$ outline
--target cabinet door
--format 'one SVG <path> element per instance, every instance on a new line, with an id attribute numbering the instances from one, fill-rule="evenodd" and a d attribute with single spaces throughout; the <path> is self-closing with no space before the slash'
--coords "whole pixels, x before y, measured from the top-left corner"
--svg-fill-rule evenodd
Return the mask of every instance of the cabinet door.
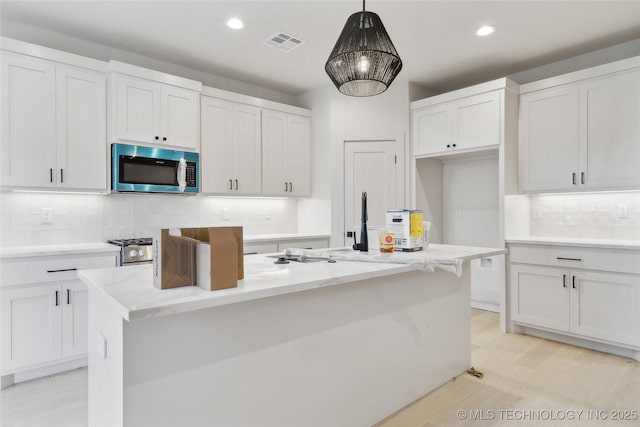
<path id="1" fill-rule="evenodd" d="M 584 189 L 640 189 L 640 70 L 598 79 L 580 86 L 581 123 L 580 170 Z"/>
<path id="2" fill-rule="evenodd" d="M 234 105 L 233 119 L 234 124 L 233 141 L 233 183 L 234 193 L 240 194 L 257 195 L 261 194 L 261 112 L 260 108 L 239 104 Z"/>
<path id="3" fill-rule="evenodd" d="M 275 111 L 263 109 L 262 112 L 262 191 L 264 195 L 288 195 L 286 164 L 287 160 L 286 144 L 287 118 L 287 114 Z"/>
<path id="4" fill-rule="evenodd" d="M 64 283 L 61 303 L 62 307 L 62 353 L 63 357 L 67 357 L 83 355 L 88 352 L 88 289 L 82 282 L 78 281 Z"/>
<path id="5" fill-rule="evenodd" d="M 501 112 L 500 103 L 500 92 L 492 92 L 469 97 L 455 102 L 452 106 L 452 122 L 453 138 L 451 145 L 453 149 L 468 149 L 486 146 L 498 146 L 500 143 L 500 127 L 501 123 L 500 116 Z"/>
<path id="6" fill-rule="evenodd" d="M 59 186 L 67 188 L 106 190 L 107 180 L 106 103 L 106 79 L 104 75 L 60 67 L 56 68 L 56 110 L 58 159 L 57 170 Z"/>
<path id="7" fill-rule="evenodd" d="M 565 269 L 537 266 L 512 264 L 511 269 L 510 294 L 511 304 L 511 316 L 514 321 L 561 331 L 569 331 L 570 322 L 569 303 L 569 272 Z"/>
<path id="8" fill-rule="evenodd" d="M 61 309 L 62 297 L 59 285 L 41 285 L 0 290 L 2 313 L 2 353 L 1 370 L 3 374 L 11 370 L 54 360 L 61 356 Z"/>
<path id="9" fill-rule="evenodd" d="M 298 196 L 307 196 L 311 194 L 310 181 L 310 122 L 309 118 L 293 115 L 289 115 L 287 125 L 287 148 L 286 152 L 287 164 L 287 174 L 289 185 L 289 195 Z"/>
<path id="10" fill-rule="evenodd" d="M 117 96 L 116 103 L 116 129 L 117 139 L 150 143 L 158 143 L 160 139 L 161 84 L 145 80 L 130 78 L 123 76 L 117 76 L 116 83 Z"/>
<path id="11" fill-rule="evenodd" d="M 202 193 L 230 193 L 233 187 L 232 174 L 233 102 L 203 97 L 201 104 L 201 161 Z"/>
<path id="12" fill-rule="evenodd" d="M 55 137 L 55 69 L 53 64 L 45 61 L 4 54 L 2 54 L 2 101 L 1 174 L 3 186 L 38 187 L 55 187 L 56 152 Z"/>
<path id="13" fill-rule="evenodd" d="M 569 190 L 577 189 L 578 182 L 578 86 L 564 86 L 559 88 L 539 91 L 521 96 L 520 113 L 520 183 L 522 191 Z"/>
<path id="14" fill-rule="evenodd" d="M 571 332 L 617 343 L 640 346 L 640 276 L 623 274 L 583 271 L 572 271 L 571 308 Z"/>
<path id="15" fill-rule="evenodd" d="M 195 150 L 197 148 L 198 126 L 198 112 L 199 94 L 195 91 L 167 85 L 162 85 L 161 92 L 161 142 L 174 146 L 177 146 Z"/>
<path id="16" fill-rule="evenodd" d="M 412 112 L 413 140 L 413 144 L 414 156 L 427 155 L 446 151 L 448 145 L 451 146 L 451 112 L 449 104 L 441 104 Z"/>

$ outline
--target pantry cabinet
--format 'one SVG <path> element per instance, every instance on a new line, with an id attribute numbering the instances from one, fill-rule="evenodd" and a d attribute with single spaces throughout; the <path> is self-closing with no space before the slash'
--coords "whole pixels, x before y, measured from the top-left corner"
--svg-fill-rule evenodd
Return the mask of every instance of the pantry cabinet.
<path id="1" fill-rule="evenodd" d="M 511 246 L 510 284 L 509 288 L 511 320 L 517 324 L 544 329 L 586 339 L 628 347 L 640 347 L 640 275 L 634 273 L 640 257 L 637 251 L 613 251 L 564 247 L 543 247 Z"/>
<path id="2" fill-rule="evenodd" d="M 544 83 L 533 83 L 535 91 L 530 91 L 531 85 L 523 86 L 520 115 L 520 185 L 523 192 L 579 191 L 640 189 L 640 169 L 637 164 L 640 156 L 640 72 L 638 68 L 553 86 L 548 88 L 540 88 Z"/>
<path id="3" fill-rule="evenodd" d="M 179 87 L 139 78 L 116 74 L 114 78 L 115 94 L 115 136 L 119 141 L 167 145 L 194 150 L 198 147 L 198 123 L 199 91 Z"/>
<path id="4" fill-rule="evenodd" d="M 0 317 L 1 323 L 1 334 L 0 373 L 4 375 L 45 368 L 86 357 L 88 338 L 88 291 L 85 285 L 77 279 L 77 270 L 85 268 L 115 267 L 117 263 L 117 252 L 106 252 L 100 253 L 41 256 L 28 256 L 5 259 L 1 259 L 2 279 L 0 286 L 1 308 Z"/>
<path id="5" fill-rule="evenodd" d="M 310 118 L 272 110 L 262 109 L 262 194 L 269 196 L 310 196 Z"/>
<path id="6" fill-rule="evenodd" d="M 106 144 L 106 77 L 100 73 L 63 66 L 48 61 L 12 54 L 2 53 L 2 187 L 18 188 L 56 189 L 75 190 L 106 190 L 107 149 Z"/>
<path id="7" fill-rule="evenodd" d="M 500 143 L 501 110 L 500 91 L 490 91 L 490 92 L 463 96 L 458 99 L 432 97 L 412 104 L 413 147 L 414 156 L 423 157 L 472 151 L 483 148 L 497 148 Z"/>
<path id="8" fill-rule="evenodd" d="M 201 104 L 201 129 L 202 189 L 202 193 L 221 194 L 260 195 L 261 191 L 261 110 L 257 107 L 225 100 L 207 97 L 202 97 Z"/>

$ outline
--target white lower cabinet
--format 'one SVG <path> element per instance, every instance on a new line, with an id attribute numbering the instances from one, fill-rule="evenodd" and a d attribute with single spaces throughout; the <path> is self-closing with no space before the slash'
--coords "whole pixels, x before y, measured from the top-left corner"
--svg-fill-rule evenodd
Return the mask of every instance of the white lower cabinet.
<path id="1" fill-rule="evenodd" d="M 615 261 L 623 256 L 630 256 L 637 261 L 638 255 L 632 252 L 612 253 L 606 251 L 572 252 L 570 248 L 564 249 L 570 253 L 565 257 L 562 248 L 549 249 L 548 263 L 556 265 L 542 265 L 536 264 L 543 260 L 544 250 L 538 247 L 528 251 L 514 251 L 510 271 L 510 309 L 511 321 L 517 324 L 568 334 L 577 337 L 630 348 L 640 348 L 640 276 L 632 271 L 615 272 L 619 267 Z M 612 271 L 592 271 L 592 263 L 599 262 L 599 268 L 605 268 Z M 607 266 L 609 257 L 612 262 Z"/>
<path id="2" fill-rule="evenodd" d="M 76 278 L 77 269 L 86 268 L 115 267 L 117 263 L 116 254 L 86 254 L 66 257 L 60 256 L 27 257 L 2 260 L 2 285 L 0 289 L 1 310 L 0 314 L 1 330 L 0 374 L 5 375 L 43 368 L 86 357 L 88 349 L 88 291 L 86 286 Z M 47 274 L 48 281 L 36 282 L 38 276 Z"/>

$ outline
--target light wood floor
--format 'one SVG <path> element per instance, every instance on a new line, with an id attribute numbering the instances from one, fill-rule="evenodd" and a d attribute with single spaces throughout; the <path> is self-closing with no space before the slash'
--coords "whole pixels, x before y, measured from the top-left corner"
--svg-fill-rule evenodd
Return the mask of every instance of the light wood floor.
<path id="1" fill-rule="evenodd" d="M 617 421 L 611 420 L 613 409 L 635 411 L 640 419 L 640 363 L 615 356 L 526 336 L 500 333 L 498 314 L 476 310 L 472 311 L 472 365 L 485 374 L 482 379 L 463 374 L 378 424 L 379 427 L 479 426 L 597 426 L 640 427 L 640 420 Z M 87 425 L 87 369 L 81 369 L 67 373 L 14 385 L 0 392 L 0 425 L 5 427 L 14 426 L 31 426 L 62 427 L 83 426 Z M 594 420 L 595 410 L 605 411 L 597 414 L 607 415 L 607 420 Z M 461 420 L 458 410 L 468 417 L 478 418 Z M 562 416 L 576 418 L 560 420 Z M 535 417 L 544 419 L 531 420 Z"/>

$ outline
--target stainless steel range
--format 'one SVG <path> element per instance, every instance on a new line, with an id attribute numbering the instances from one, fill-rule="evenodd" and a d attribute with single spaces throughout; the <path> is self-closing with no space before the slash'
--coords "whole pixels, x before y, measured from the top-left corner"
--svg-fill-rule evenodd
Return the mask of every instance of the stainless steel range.
<path id="1" fill-rule="evenodd" d="M 151 264 L 153 260 L 152 243 L 152 238 L 137 238 L 133 239 L 122 239 L 108 240 L 108 243 L 116 245 L 121 248 L 120 257 L 120 265 L 125 266 L 145 264 Z"/>

